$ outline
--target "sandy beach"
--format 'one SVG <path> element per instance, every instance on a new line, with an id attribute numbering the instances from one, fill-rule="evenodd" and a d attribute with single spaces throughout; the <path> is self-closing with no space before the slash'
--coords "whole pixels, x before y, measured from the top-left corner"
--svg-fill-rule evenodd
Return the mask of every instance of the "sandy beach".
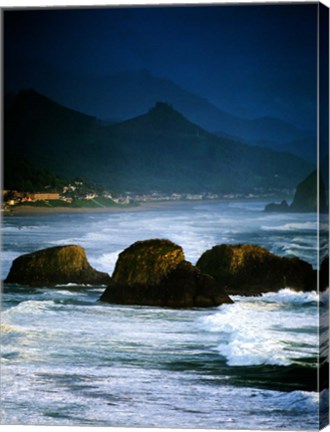
<path id="1" fill-rule="evenodd" d="M 173 208 L 179 205 L 181 206 L 190 205 L 198 201 L 158 201 L 156 202 L 142 202 L 136 205 L 128 206 L 99 207 L 91 208 L 57 207 L 46 207 L 24 206 L 14 206 L 8 210 L 3 211 L 2 215 L 6 217 L 31 215 L 49 214 L 78 213 L 110 213 L 133 212 L 147 211 L 157 209 L 165 209 Z"/>

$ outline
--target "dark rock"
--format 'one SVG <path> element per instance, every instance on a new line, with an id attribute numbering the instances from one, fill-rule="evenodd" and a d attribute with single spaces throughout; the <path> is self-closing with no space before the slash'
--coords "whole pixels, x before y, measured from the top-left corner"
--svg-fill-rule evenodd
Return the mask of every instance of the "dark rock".
<path id="1" fill-rule="evenodd" d="M 328 213 L 328 206 L 324 182 L 321 175 L 315 170 L 299 184 L 298 183 L 293 201 L 289 206 L 285 200 L 280 204 L 272 203 L 265 206 L 265 211 L 270 212 L 286 212 L 307 213 L 320 211 L 322 213 Z M 317 188 L 319 183 L 319 189 Z"/>
<path id="2" fill-rule="evenodd" d="M 234 303 L 220 285 L 212 276 L 203 273 L 196 267 L 187 261 L 183 261 L 160 283 L 160 292 L 162 293 L 163 301 L 163 305 L 171 307 L 213 307 L 218 306 L 224 303 Z"/>
<path id="3" fill-rule="evenodd" d="M 85 251 L 82 247 L 75 245 L 67 245 L 44 249 L 18 257 L 13 261 L 12 266 L 5 282 L 10 283 L 15 283 L 33 286 L 51 286 L 71 283 L 96 285 L 109 284 L 111 280 L 110 276 L 106 273 L 100 272 L 91 267 L 87 259 Z"/>
<path id="4" fill-rule="evenodd" d="M 274 203 L 267 204 L 265 208 L 265 211 L 270 212 L 288 212 L 290 209 L 290 207 L 285 199 L 280 204 Z"/>
<path id="5" fill-rule="evenodd" d="M 176 308 L 185 307 L 212 307 L 224 303 L 232 303 L 230 299 L 220 286 L 211 276 L 202 274 L 196 267 L 184 260 L 184 255 L 181 247 L 167 240 L 154 239 L 135 243 L 120 254 L 115 269 L 110 286 L 105 291 L 99 300 L 117 304 L 129 304 L 151 306 L 172 307 Z"/>
<path id="6" fill-rule="evenodd" d="M 309 291 L 314 289 L 315 285 L 313 269 L 311 265 L 297 258 L 280 257 L 257 245 L 229 245 L 223 244 L 214 247 L 203 254 L 198 261 L 196 265 L 201 271 L 214 277 L 225 289 L 228 294 L 251 295 L 258 295 L 265 292 L 274 291 L 287 287 L 297 290 Z"/>
<path id="7" fill-rule="evenodd" d="M 318 209 L 318 199 L 319 201 L 320 212 L 325 212 L 327 209 L 327 204 L 324 183 L 320 174 L 318 179 L 318 174 L 315 169 L 307 178 L 305 178 L 302 182 L 298 184 L 294 198 L 294 199 L 289 209 L 294 212 L 316 212 Z M 319 179 L 319 193 L 318 195 L 317 182 Z"/>

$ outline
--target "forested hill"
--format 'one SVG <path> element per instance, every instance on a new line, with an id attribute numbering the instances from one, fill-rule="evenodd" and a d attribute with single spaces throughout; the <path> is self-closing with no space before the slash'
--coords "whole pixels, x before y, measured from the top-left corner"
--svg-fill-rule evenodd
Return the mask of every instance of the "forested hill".
<path id="1" fill-rule="evenodd" d="M 9 158 L 24 157 L 35 165 L 50 170 L 56 174 L 71 178 L 83 175 L 86 179 L 103 185 L 115 191 L 149 192 L 155 190 L 162 192 L 188 192 L 253 193 L 275 189 L 294 188 L 296 184 L 310 172 L 313 167 L 306 161 L 287 153 L 280 153 L 269 149 L 245 145 L 235 140 L 216 136 L 189 121 L 173 107 L 166 103 L 159 102 L 146 113 L 132 119 L 111 125 L 107 125 L 94 118 L 66 108 L 32 90 L 25 90 L 5 98 L 5 123 L 4 146 L 5 169 Z"/>
<path id="2" fill-rule="evenodd" d="M 24 60 L 11 66 L 6 63 L 6 82 L 9 89 L 17 90 L 23 87 L 32 87 L 51 98 L 70 108 L 104 120 L 120 121 L 135 117 L 148 110 L 158 101 L 166 101 L 174 106 L 177 110 L 194 123 L 213 133 L 217 133 L 221 136 L 231 136 L 249 144 L 255 144 L 274 149 L 287 150 L 310 161 L 315 160 L 315 133 L 299 129 L 294 125 L 278 118 L 270 117 L 242 118 L 233 112 L 229 113 L 219 107 L 214 105 L 207 99 L 198 94 L 185 90 L 173 81 L 155 76 L 146 69 L 134 71 L 128 71 L 108 76 L 86 75 L 66 72 L 55 66 L 51 66 L 42 62 L 33 63 L 33 69 L 31 73 L 31 65 Z M 249 104 L 242 99 L 241 106 Z M 233 94 L 233 98 L 237 99 L 237 94 Z M 228 95 L 223 98 L 228 99 Z"/>

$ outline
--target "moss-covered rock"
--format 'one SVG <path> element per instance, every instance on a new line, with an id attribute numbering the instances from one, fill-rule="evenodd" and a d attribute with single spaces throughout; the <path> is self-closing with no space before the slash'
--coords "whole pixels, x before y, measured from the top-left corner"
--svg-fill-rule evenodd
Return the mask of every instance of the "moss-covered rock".
<path id="1" fill-rule="evenodd" d="M 109 284 L 111 280 L 110 276 L 106 273 L 100 272 L 91 267 L 87 259 L 85 251 L 82 247 L 75 245 L 60 246 L 48 248 L 20 256 L 13 261 L 12 266 L 5 282 L 10 283 L 15 283 L 33 286 L 51 286 L 70 283 L 98 285 L 103 284 Z"/>
<path id="2" fill-rule="evenodd" d="M 184 260 L 184 255 L 181 247 L 167 240 L 154 239 L 135 243 L 120 254 L 115 269 L 110 286 L 105 291 L 99 300 L 117 304 L 129 304 L 151 306 L 172 307 L 176 308 L 183 307 L 210 307 L 232 302 L 216 281 L 211 276 L 202 274 L 196 267 Z"/>
<path id="3" fill-rule="evenodd" d="M 181 247 L 166 239 L 151 239 L 153 240 L 138 241 L 120 253 L 112 278 L 114 283 L 122 285 L 145 285 L 152 286 L 157 284 L 173 269 L 178 265 L 178 263 L 184 260 L 184 254 Z"/>
<path id="4" fill-rule="evenodd" d="M 264 292 L 275 291 L 287 287 L 297 290 L 309 291 L 315 288 L 314 273 L 311 265 L 297 258 L 280 257 L 259 246 L 247 244 L 241 245 L 231 245 L 224 244 L 218 245 L 207 251 L 201 256 L 196 265 L 201 271 L 214 277 L 225 289 L 228 294 L 253 295 L 258 295 Z"/>

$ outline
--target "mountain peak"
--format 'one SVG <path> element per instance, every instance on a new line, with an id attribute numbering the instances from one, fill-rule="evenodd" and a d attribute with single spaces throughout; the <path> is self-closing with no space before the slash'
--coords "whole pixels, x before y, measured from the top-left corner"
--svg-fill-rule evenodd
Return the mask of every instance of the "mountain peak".
<path id="1" fill-rule="evenodd" d="M 149 110 L 148 114 L 152 116 L 153 117 L 157 117 L 163 119 L 171 117 L 174 117 L 184 119 L 184 116 L 173 108 L 173 105 L 167 102 L 159 101 L 157 101 L 153 107 Z"/>
<path id="2" fill-rule="evenodd" d="M 172 104 L 162 101 L 157 101 L 155 104 L 145 115 L 154 120 L 152 121 L 171 122 L 180 123 L 181 125 L 197 127 L 200 127 L 194 124 L 189 120 L 180 112 L 174 108 Z"/>
<path id="3" fill-rule="evenodd" d="M 205 131 L 204 130 L 191 122 L 183 115 L 173 107 L 170 103 L 162 101 L 157 101 L 155 105 L 144 114 L 129 120 L 127 120 L 121 123 L 117 124 L 116 128 L 123 128 L 121 127 L 133 129 L 137 132 L 139 131 L 144 134 L 147 130 L 150 133 L 160 133 L 168 135 L 183 134 L 191 134 L 195 135 Z"/>
<path id="4" fill-rule="evenodd" d="M 173 112 L 175 111 L 172 104 L 165 102 L 161 101 L 157 101 L 154 106 L 150 109 L 150 112 L 154 111 L 169 112 Z"/>
<path id="5" fill-rule="evenodd" d="M 25 88 L 27 89 L 22 89 L 15 93 L 8 94 L 5 100 L 5 110 L 11 111 L 11 117 L 20 116 L 24 113 L 24 118 L 30 120 L 38 118 L 40 122 L 45 118 L 50 119 L 50 112 L 53 117 L 53 121 L 62 121 L 70 119 L 72 121 L 80 121 L 83 117 L 86 122 L 94 121 L 94 117 L 89 116 L 72 109 L 64 107 L 64 106 L 54 100 L 32 88 Z"/>
<path id="6" fill-rule="evenodd" d="M 56 103 L 45 96 L 39 93 L 39 92 L 32 88 L 27 88 L 25 89 L 20 89 L 19 91 L 8 94 L 9 97 L 12 103 L 19 104 L 23 103 L 26 104 L 32 104 L 30 105 L 37 104 L 46 103 L 48 102 L 52 104 Z"/>
<path id="7" fill-rule="evenodd" d="M 274 151 L 246 146 L 228 139 L 217 138 L 190 121 L 167 102 L 158 102 L 144 114 L 124 122 L 108 125 L 100 125 L 94 119 L 73 111 L 45 98 L 46 103 L 21 103 L 6 109 L 4 126 L 5 136 L 5 166 L 8 166 L 8 158 L 24 157 L 38 167 L 45 168 L 61 176 L 72 178 L 88 172 L 88 181 L 104 184 L 108 188 L 121 192 L 128 190 L 135 192 L 149 192 L 155 190 L 168 193 L 179 192 L 201 193 L 207 191 L 218 193 L 249 193 L 257 190 L 270 191 L 293 187 L 304 176 L 313 169 L 310 164 L 288 154 L 283 160 L 283 154 Z M 7 173 L 15 179 L 18 174 L 14 168 Z M 31 95 L 28 89 L 26 96 Z M 32 95 L 40 96 L 32 91 Z"/>

